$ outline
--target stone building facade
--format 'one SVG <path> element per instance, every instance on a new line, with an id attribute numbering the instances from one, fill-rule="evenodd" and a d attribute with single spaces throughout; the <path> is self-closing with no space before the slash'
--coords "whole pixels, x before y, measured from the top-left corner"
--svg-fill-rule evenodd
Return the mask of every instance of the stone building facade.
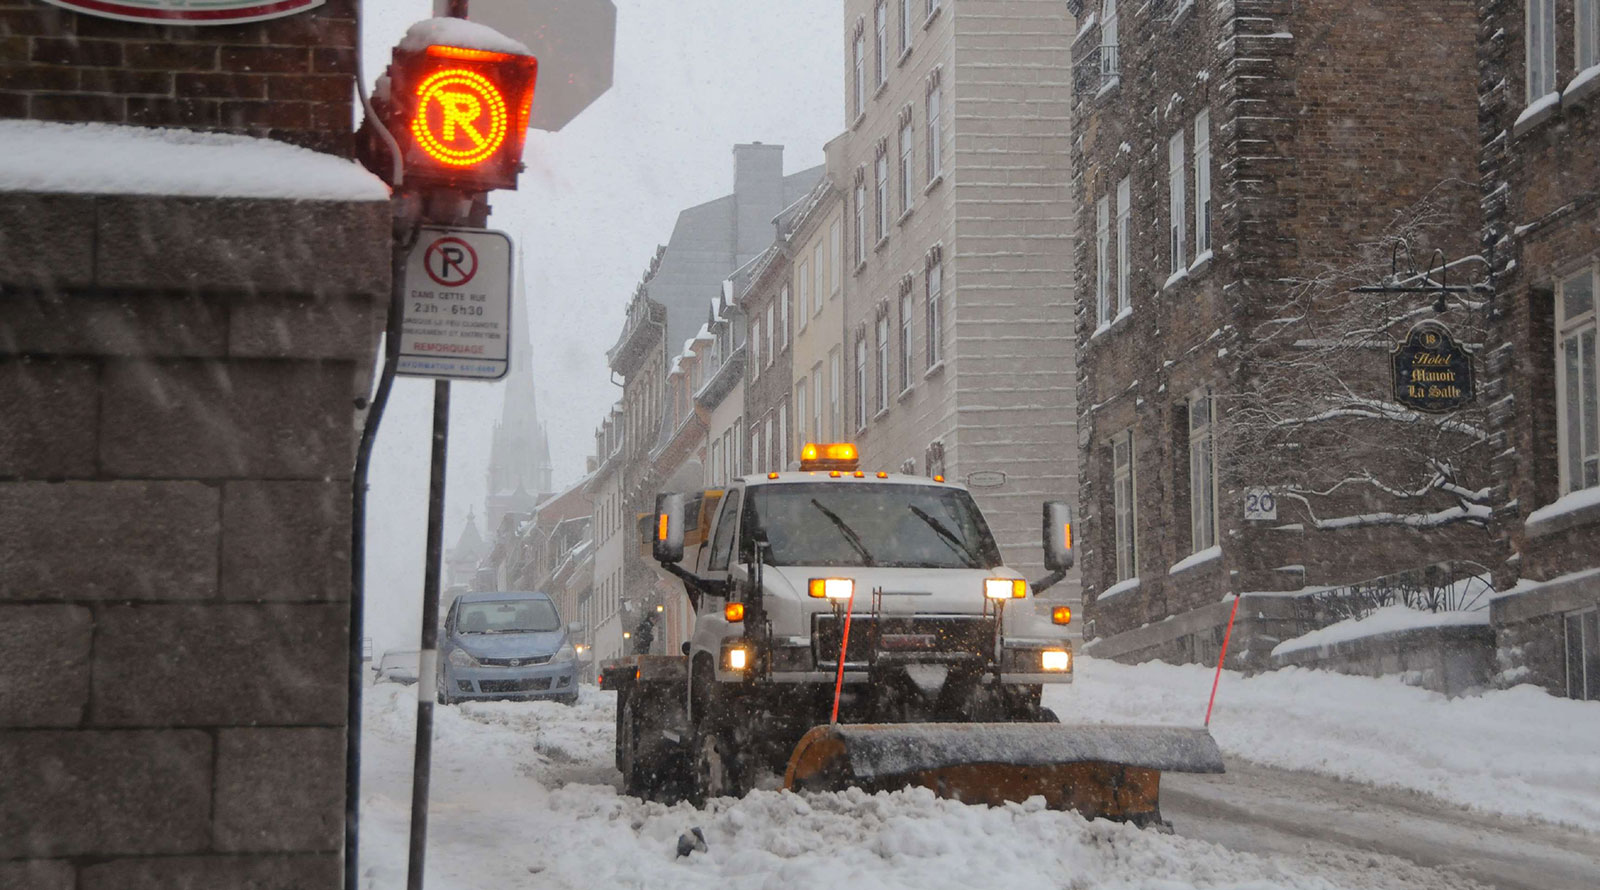
<path id="1" fill-rule="evenodd" d="M 0 2 L 0 142 L 75 140 L 76 157 L 94 160 L 135 145 L 175 175 L 131 180 L 106 167 L 70 186 L 0 186 L 0 287 L 7 309 L 0 349 L 0 718 L 0 887 L 340 887 L 344 828 L 353 460 L 390 289 L 388 189 L 346 159 L 285 147 L 277 139 L 344 155 L 350 144 L 357 3 L 336 0 L 290 19 L 214 28 L 152 27 L 83 16 L 38 2 Z M 258 164 L 256 183 L 222 199 L 195 191 L 193 170 L 234 162 Z M 273 138 L 232 142 L 222 156 L 197 157 L 204 145 L 111 124 L 159 124 Z M 8 118 L 101 123 L 71 134 Z M 19 171 L 10 156 L 0 184 Z"/>
<path id="2" fill-rule="evenodd" d="M 847 132 L 829 145 L 830 165 L 845 200 L 841 273 L 829 286 L 844 293 L 844 436 L 859 441 L 864 466 L 984 482 L 973 489 L 1009 564 L 1041 575 L 1040 506 L 1043 500 L 1070 497 L 1076 488 L 1077 461 L 1072 343 L 1074 308 L 1072 269 L 1073 207 L 1069 184 L 1070 45 L 1075 25 L 1064 4 L 1047 0 L 846 0 L 843 32 Z M 1050 595 L 1071 601 L 1077 594 L 1073 575 Z"/>
<path id="3" fill-rule="evenodd" d="M 1590 0 L 1479 2 L 1478 42 L 1483 242 L 1495 265 L 1495 318 L 1486 352 L 1493 376 L 1501 381 L 1493 391 L 1497 529 L 1506 548 L 1496 576 L 1503 593 L 1492 605 L 1503 682 L 1530 682 L 1575 698 L 1600 699 L 1600 436 L 1595 310 L 1600 291 L 1600 11 Z"/>
<path id="4" fill-rule="evenodd" d="M 1091 651 L 1107 657 L 1215 661 L 1232 593 L 1247 596 L 1229 658 L 1261 664 L 1277 638 L 1294 630 L 1291 591 L 1361 580 L 1455 556 L 1481 556 L 1487 543 L 1485 498 L 1452 481 L 1455 469 L 1484 487 L 1488 451 L 1480 445 L 1457 466 L 1393 505 L 1364 477 L 1387 469 L 1301 459 L 1302 453 L 1333 454 L 1359 422 L 1416 420 L 1393 403 L 1387 360 L 1392 333 L 1429 312 L 1424 296 L 1394 297 L 1374 337 L 1314 331 L 1367 311 L 1345 288 L 1387 277 L 1391 253 L 1383 251 L 1381 274 L 1358 267 L 1399 217 L 1428 206 L 1426 240 L 1411 249 L 1444 252 L 1458 282 L 1483 279 L 1485 264 L 1477 254 L 1473 181 L 1476 162 L 1475 11 L 1471 2 L 1299 4 L 1270 0 L 1127 2 L 1091 0 L 1070 4 L 1085 21 L 1073 44 L 1072 174 L 1082 225 L 1077 251 L 1081 562 Z M 1342 392 L 1322 410 L 1292 405 L 1263 421 L 1267 385 L 1284 373 L 1283 386 Z M 1258 487 L 1275 494 L 1275 513 L 1247 513 L 1247 497 Z M 1453 304 L 1450 323 L 1483 317 Z"/>

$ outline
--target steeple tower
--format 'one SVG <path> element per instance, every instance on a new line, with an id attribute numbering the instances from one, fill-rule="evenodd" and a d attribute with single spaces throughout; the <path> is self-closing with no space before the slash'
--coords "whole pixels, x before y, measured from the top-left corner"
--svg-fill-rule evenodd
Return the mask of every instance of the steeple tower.
<path id="1" fill-rule="evenodd" d="M 520 254 L 515 284 L 524 298 L 515 304 L 524 312 L 513 312 L 511 328 L 511 367 L 503 384 L 503 400 L 499 419 L 495 425 L 487 474 L 486 533 L 492 537 L 506 512 L 531 512 L 539 500 L 553 491 L 553 467 L 550 459 L 546 429 L 538 418 L 527 313 L 530 302 L 526 293 Z"/>

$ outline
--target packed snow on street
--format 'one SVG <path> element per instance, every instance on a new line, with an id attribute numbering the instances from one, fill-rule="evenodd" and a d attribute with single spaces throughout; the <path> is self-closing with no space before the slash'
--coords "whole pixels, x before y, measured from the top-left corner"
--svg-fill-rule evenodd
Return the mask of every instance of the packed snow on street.
<path id="1" fill-rule="evenodd" d="M 1309 808 L 1303 816 L 1302 844 L 1211 843 L 1185 818 L 1181 783 L 1173 788 L 1172 834 L 1047 810 L 1037 800 L 990 809 L 939 799 L 924 790 L 806 794 L 767 790 L 711 802 L 706 809 L 646 802 L 622 794 L 613 764 L 614 696 L 587 686 L 575 708 L 552 703 L 487 702 L 437 708 L 427 862 L 430 888 L 713 888 L 828 886 L 970 890 L 983 887 L 1150 888 L 1458 888 L 1480 886 L 1452 864 L 1445 845 L 1434 858 L 1316 842 L 1322 817 Z M 1224 672 L 1211 728 L 1235 772 L 1260 785 L 1260 770 L 1307 778 L 1298 791 L 1307 800 L 1334 788 L 1401 799 L 1400 813 L 1459 812 L 1461 817 L 1430 824 L 1428 838 L 1481 850 L 1501 827 L 1571 858 L 1529 886 L 1600 886 L 1600 763 L 1592 756 L 1600 733 L 1600 707 L 1523 687 L 1451 699 L 1397 681 L 1290 669 L 1250 677 Z M 404 882 L 416 688 L 383 683 L 366 691 L 361 850 L 364 887 L 389 888 Z M 1079 660 L 1075 685 L 1049 690 L 1046 701 L 1065 722 L 1199 724 L 1213 677 L 1209 668 L 1152 663 L 1132 667 L 1086 657 Z M 679 838 L 698 827 L 706 849 L 679 856 Z"/>

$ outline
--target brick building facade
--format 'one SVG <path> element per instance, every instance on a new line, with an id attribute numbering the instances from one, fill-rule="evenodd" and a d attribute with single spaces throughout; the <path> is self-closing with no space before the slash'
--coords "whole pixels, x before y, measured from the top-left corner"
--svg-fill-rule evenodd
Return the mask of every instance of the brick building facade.
<path id="1" fill-rule="evenodd" d="M 1494 392 L 1494 475 L 1499 487 L 1497 525 L 1504 547 L 1497 580 L 1504 594 L 1492 606 L 1503 680 L 1529 682 L 1575 698 L 1600 699 L 1600 435 L 1595 312 L 1600 286 L 1600 8 L 1591 0 L 1525 0 L 1479 3 L 1478 43 L 1483 227 L 1484 246 L 1495 261 L 1496 311 L 1487 352 L 1492 375 L 1505 381 Z"/>
<path id="2" fill-rule="evenodd" d="M 1375 243 L 1387 246 L 1396 219 L 1427 205 L 1431 225 L 1414 251 L 1441 250 L 1462 277 L 1482 277 L 1484 263 L 1461 261 L 1475 254 L 1476 81 L 1471 2 L 1298 4 L 1274 0 L 1126 2 L 1091 0 L 1073 4 L 1084 21 L 1074 43 L 1073 178 L 1083 225 L 1077 247 L 1081 564 L 1092 652 L 1109 657 L 1215 661 L 1231 593 L 1248 597 L 1229 657 L 1257 664 L 1295 621 L 1285 592 L 1356 581 L 1457 556 L 1481 556 L 1488 540 L 1484 499 L 1460 494 L 1469 478 L 1481 486 L 1487 452 L 1478 444 L 1437 480 L 1417 482 L 1397 507 L 1365 471 L 1386 472 L 1339 444 L 1357 441 L 1366 421 L 1417 421 L 1393 403 L 1386 350 L 1427 307 L 1422 296 L 1375 322 L 1376 334 L 1353 339 L 1349 329 L 1326 333 L 1340 319 L 1371 320 L 1348 286 L 1380 281 L 1379 270 L 1357 269 Z M 1338 389 L 1339 397 L 1284 407 L 1309 413 L 1261 419 L 1274 387 Z M 1256 485 L 1276 492 L 1276 517 L 1246 520 L 1246 496 Z M 1453 306 L 1446 322 L 1471 321 L 1470 310 Z M 1275 435 L 1278 422 L 1297 435 Z"/>

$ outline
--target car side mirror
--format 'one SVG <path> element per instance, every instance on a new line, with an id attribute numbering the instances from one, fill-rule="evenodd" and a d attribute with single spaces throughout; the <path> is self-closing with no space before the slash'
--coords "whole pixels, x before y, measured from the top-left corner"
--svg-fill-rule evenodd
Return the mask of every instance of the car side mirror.
<path id="1" fill-rule="evenodd" d="M 655 516 L 655 533 L 653 537 L 652 555 L 659 563 L 677 563 L 683 559 L 685 535 L 684 518 L 685 496 L 680 493 L 657 494 Z"/>
<path id="2" fill-rule="evenodd" d="M 1045 567 L 1052 572 L 1064 572 L 1072 568 L 1075 559 L 1073 546 L 1072 511 L 1070 504 L 1062 500 L 1043 503 L 1042 534 Z"/>

